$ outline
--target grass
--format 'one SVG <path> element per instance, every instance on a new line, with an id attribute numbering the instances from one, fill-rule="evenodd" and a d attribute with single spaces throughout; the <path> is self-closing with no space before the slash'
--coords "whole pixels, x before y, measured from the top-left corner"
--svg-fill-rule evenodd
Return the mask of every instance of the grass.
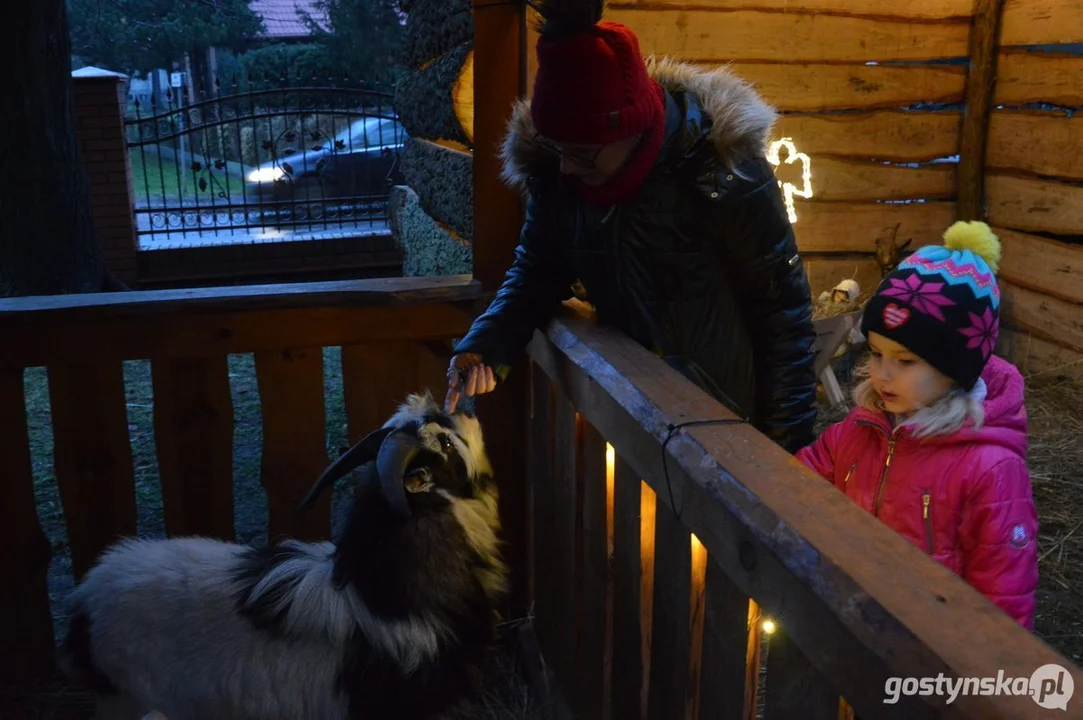
<path id="1" fill-rule="evenodd" d="M 205 168 L 196 173 L 189 167 L 183 168 L 172 158 L 161 156 L 152 148 L 137 150 L 130 153 L 133 175 L 133 184 L 138 204 L 156 205 L 167 204 L 171 205 L 181 200 L 188 202 L 197 202 L 201 207 L 224 203 L 226 200 L 217 193 L 242 194 L 243 177 L 235 173 L 227 172 L 227 168 Z M 207 181 L 206 189 L 200 189 L 199 182 L 201 178 Z"/>

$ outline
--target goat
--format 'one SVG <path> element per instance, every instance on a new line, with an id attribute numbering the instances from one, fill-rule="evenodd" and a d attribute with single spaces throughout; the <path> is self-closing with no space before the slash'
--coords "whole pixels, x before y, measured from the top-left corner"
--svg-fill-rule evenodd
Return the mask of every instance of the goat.
<path id="1" fill-rule="evenodd" d="M 446 414 L 427 393 L 409 396 L 383 427 L 366 436 L 326 469 L 299 506 L 302 512 L 335 482 L 362 467 L 339 537 L 333 542 L 285 541 L 273 547 L 255 548 L 199 537 L 158 540 L 125 539 L 106 551 L 76 589 L 72 622 L 61 650 L 63 667 L 95 688 L 100 699 L 97 718 L 135 720 L 156 711 L 170 720 L 364 720 L 445 718 L 460 712 L 482 686 L 486 654 L 494 644 L 500 603 L 506 598 L 508 572 L 500 551 L 497 492 L 478 421 L 468 410 Z"/>
<path id="2" fill-rule="evenodd" d="M 902 244 L 898 244 L 897 237 L 900 225 L 896 223 L 889 237 L 882 234 L 875 241 L 875 257 L 883 278 L 898 266 L 905 256 L 905 252 L 911 243 L 913 238 L 908 239 Z"/>

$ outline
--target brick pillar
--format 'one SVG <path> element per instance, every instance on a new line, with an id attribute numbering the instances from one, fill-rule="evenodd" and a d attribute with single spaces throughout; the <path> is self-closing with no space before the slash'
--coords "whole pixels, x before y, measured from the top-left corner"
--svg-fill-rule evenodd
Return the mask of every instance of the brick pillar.
<path id="1" fill-rule="evenodd" d="M 104 263 L 116 278 L 129 285 L 136 284 L 136 252 L 138 245 L 134 211 L 134 186 L 123 121 L 126 106 L 125 87 L 126 76 L 92 67 L 87 67 L 73 72 L 74 111 L 81 158 L 89 179 L 93 220 Z"/>

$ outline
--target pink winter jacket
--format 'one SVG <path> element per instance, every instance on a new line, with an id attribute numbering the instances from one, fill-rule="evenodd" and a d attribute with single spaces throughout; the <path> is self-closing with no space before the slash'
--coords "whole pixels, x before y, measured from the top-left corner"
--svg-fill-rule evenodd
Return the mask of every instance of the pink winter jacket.
<path id="1" fill-rule="evenodd" d="M 828 480 L 853 500 L 967 581 L 1027 629 L 1033 630 L 1038 575 L 1037 546 L 1038 523 L 1027 466 L 1027 418 L 1023 402 L 1023 379 L 1013 365 L 993 355 L 982 375 L 987 387 L 984 425 L 976 432 L 970 422 L 954 434 L 916 439 L 907 427 L 893 428 L 886 415 L 857 407 L 842 421 L 828 428 L 815 443 L 798 451 L 796 457 Z"/>

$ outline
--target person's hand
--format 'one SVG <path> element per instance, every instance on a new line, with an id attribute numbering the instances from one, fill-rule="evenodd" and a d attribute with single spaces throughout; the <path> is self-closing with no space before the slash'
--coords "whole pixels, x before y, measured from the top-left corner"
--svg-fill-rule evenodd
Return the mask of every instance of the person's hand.
<path id="1" fill-rule="evenodd" d="M 462 353 L 452 357 L 449 365 L 448 376 L 448 390 L 445 400 L 445 408 L 447 412 L 454 413 L 460 399 L 464 396 L 469 397 L 491 392 L 496 388 L 496 381 L 492 368 L 484 364 L 482 356 L 475 353 Z"/>

